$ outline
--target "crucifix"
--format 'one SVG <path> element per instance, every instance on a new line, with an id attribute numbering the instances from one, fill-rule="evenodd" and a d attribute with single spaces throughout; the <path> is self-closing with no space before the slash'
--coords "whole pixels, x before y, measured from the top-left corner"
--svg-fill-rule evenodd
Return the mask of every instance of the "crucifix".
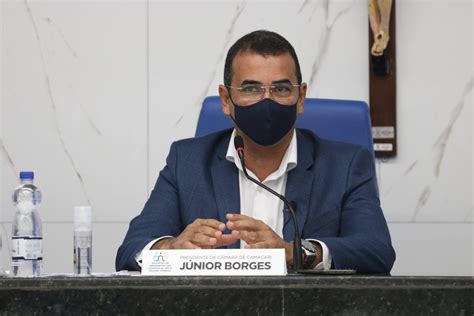
<path id="1" fill-rule="evenodd" d="M 376 157 L 394 157 L 396 153 L 396 72 L 395 7 L 395 0 L 368 0 L 368 7 L 370 27 L 369 32 L 369 50 L 370 54 L 369 69 L 370 74 L 369 79 L 370 108 L 374 146 Z"/>

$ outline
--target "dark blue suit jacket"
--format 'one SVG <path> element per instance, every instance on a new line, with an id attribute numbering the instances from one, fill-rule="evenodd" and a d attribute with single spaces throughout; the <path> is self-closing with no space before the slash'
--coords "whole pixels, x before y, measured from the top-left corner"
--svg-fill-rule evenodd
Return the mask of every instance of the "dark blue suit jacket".
<path id="1" fill-rule="evenodd" d="M 286 195 L 288 200 L 297 202 L 297 216 L 301 237 L 317 239 L 326 243 L 332 256 L 333 267 L 337 269 L 354 269 L 361 273 L 389 273 L 395 259 L 395 253 L 392 247 L 389 232 L 379 203 L 377 184 L 373 160 L 368 151 L 360 146 L 320 139 L 310 131 L 297 129 L 298 156 L 297 167 L 288 173 Z M 152 240 L 165 235 L 178 236 L 186 226 L 198 218 L 214 218 L 226 223 L 226 213 L 240 213 L 240 202 L 238 170 L 234 164 L 226 160 L 225 157 L 232 130 L 226 130 L 203 137 L 181 140 L 172 144 L 165 168 L 161 171 L 155 186 L 140 215 L 132 220 L 125 238 L 117 253 L 116 262 L 116 270 L 140 270 L 135 261 L 135 255 Z M 284 240 L 293 241 L 294 232 L 288 212 L 284 212 Z M 238 242 L 228 248 L 239 247 Z"/>

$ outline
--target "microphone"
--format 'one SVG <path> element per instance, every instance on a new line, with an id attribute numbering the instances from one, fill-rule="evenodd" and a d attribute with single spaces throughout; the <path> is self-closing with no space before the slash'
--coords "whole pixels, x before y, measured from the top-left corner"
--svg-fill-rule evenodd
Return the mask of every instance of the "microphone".
<path id="1" fill-rule="evenodd" d="M 248 173 L 246 169 L 244 157 L 244 143 L 242 138 L 239 134 L 234 137 L 234 145 L 236 149 L 240 159 L 242 166 L 243 171 L 246 178 L 269 192 L 279 198 L 285 205 L 289 209 L 294 227 L 293 254 L 293 269 L 295 273 L 302 269 L 302 255 L 301 240 L 299 236 L 299 231 L 298 224 L 296 218 L 296 211 L 297 205 L 295 201 L 289 202 L 286 197 L 276 192 L 270 188 L 259 181 L 251 177 Z"/>

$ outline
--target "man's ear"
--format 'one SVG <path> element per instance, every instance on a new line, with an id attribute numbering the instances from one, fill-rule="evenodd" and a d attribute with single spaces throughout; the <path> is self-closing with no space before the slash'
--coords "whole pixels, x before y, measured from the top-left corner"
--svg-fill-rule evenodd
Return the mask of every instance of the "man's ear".
<path id="1" fill-rule="evenodd" d="M 306 96 L 307 90 L 307 85 L 306 83 L 302 83 L 299 90 L 299 97 L 297 107 L 297 114 L 300 115 L 304 113 L 304 104 Z"/>
<path id="2" fill-rule="evenodd" d="M 231 113 L 231 106 L 232 106 L 229 94 L 227 89 L 223 84 L 219 85 L 219 94 L 221 101 L 222 106 L 222 110 L 224 114 L 229 116 Z"/>

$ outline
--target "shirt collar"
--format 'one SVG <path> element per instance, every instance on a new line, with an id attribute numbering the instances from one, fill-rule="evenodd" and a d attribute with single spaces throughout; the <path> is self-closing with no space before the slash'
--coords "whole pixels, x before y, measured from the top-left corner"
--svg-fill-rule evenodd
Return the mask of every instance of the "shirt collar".
<path id="1" fill-rule="evenodd" d="M 287 149 L 280 165 L 278 169 L 268 176 L 264 181 L 268 181 L 278 179 L 286 173 L 293 169 L 297 166 L 297 144 L 296 129 L 293 133 L 292 139 Z M 242 166 L 236 149 L 235 149 L 233 140 L 236 135 L 236 130 L 234 129 L 231 136 L 228 147 L 226 155 L 226 159 L 231 162 L 235 164 L 238 169 L 242 171 Z M 253 174 L 252 173 L 249 169 L 249 173 Z"/>

